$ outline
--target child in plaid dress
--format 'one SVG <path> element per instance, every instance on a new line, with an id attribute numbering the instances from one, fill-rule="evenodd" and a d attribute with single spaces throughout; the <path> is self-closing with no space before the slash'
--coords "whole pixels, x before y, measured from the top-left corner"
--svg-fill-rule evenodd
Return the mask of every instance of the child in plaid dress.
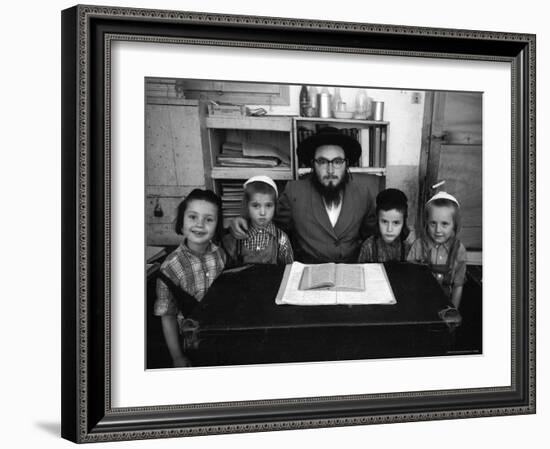
<path id="1" fill-rule="evenodd" d="M 278 194 L 277 186 L 273 180 L 266 176 L 255 176 L 244 182 L 244 210 L 249 223 L 247 238 L 240 240 L 235 239 L 231 234 L 227 234 L 222 241 L 228 256 L 229 262 L 232 266 L 248 264 L 289 264 L 293 262 L 293 251 L 288 236 L 272 223 Z"/>
<path id="2" fill-rule="evenodd" d="M 197 302 L 202 300 L 208 289 L 225 267 L 226 256 L 222 248 L 213 243 L 214 239 L 221 234 L 221 200 L 216 194 L 208 190 L 194 189 L 179 206 L 176 222 L 176 232 L 184 237 L 179 247 L 167 257 L 161 266 L 157 286 L 157 298 L 154 305 L 154 314 L 161 317 L 164 336 L 175 367 L 190 366 L 190 361 L 185 352 L 185 340 L 184 335 L 191 320 L 185 319 Z"/>

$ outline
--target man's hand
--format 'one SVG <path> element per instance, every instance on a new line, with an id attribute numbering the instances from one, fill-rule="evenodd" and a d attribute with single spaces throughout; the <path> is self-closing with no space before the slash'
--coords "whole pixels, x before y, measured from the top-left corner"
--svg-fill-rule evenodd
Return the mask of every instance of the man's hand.
<path id="1" fill-rule="evenodd" d="M 248 229 L 248 224 L 245 218 L 241 217 L 236 217 L 229 221 L 229 229 L 231 234 L 235 239 L 239 240 L 247 238 L 248 234 L 247 235 Z"/>

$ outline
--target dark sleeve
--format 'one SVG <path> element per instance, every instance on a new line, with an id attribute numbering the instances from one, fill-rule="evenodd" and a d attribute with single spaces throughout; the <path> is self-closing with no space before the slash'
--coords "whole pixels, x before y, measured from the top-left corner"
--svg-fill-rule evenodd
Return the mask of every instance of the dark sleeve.
<path id="1" fill-rule="evenodd" d="M 370 236 L 375 234 L 377 222 L 376 215 L 376 209 L 375 202 L 370 190 L 367 190 L 366 197 L 367 204 L 367 208 L 362 222 L 360 230 L 360 234 L 361 240 L 364 240 Z"/>
<path id="2" fill-rule="evenodd" d="M 225 268 L 230 268 L 234 267 L 238 265 L 237 256 L 236 241 L 234 237 L 229 233 L 223 236 L 222 242 L 222 246 L 226 256 L 225 264 Z"/>
<path id="3" fill-rule="evenodd" d="M 292 229 L 292 213 L 291 208 L 290 191 L 288 183 L 287 186 L 283 192 L 280 196 L 277 205 L 277 209 L 275 217 L 273 221 L 275 225 L 286 233 L 290 233 Z"/>

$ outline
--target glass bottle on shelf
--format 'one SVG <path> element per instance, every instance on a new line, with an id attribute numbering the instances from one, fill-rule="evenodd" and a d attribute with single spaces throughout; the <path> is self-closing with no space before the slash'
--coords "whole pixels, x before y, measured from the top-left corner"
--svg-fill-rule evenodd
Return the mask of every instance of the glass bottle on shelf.
<path id="1" fill-rule="evenodd" d="M 318 106 L 317 102 L 318 98 L 318 91 L 316 87 L 314 86 L 310 86 L 309 89 L 309 96 L 311 111 L 311 116 L 314 117 L 318 116 Z"/>
<path id="2" fill-rule="evenodd" d="M 354 119 L 366 120 L 368 116 L 368 98 L 367 93 L 365 89 L 358 89 L 355 100 L 355 112 L 353 116 Z"/>
<path id="3" fill-rule="evenodd" d="M 304 117 L 307 116 L 307 111 L 309 107 L 309 95 L 307 87 L 308 86 L 302 85 L 300 92 L 299 98 L 300 110 L 300 116 Z"/>
<path id="4" fill-rule="evenodd" d="M 340 91 L 340 87 L 335 87 L 334 90 L 334 94 L 332 100 L 332 109 L 331 107 L 332 112 L 332 116 L 334 117 L 336 116 L 335 112 L 337 112 L 341 111 L 342 98 L 341 95 Z"/>

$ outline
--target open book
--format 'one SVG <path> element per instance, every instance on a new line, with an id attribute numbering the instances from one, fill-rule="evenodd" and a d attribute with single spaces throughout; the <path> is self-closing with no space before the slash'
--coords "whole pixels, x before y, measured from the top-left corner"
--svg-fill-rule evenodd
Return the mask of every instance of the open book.
<path id="1" fill-rule="evenodd" d="M 396 300 L 390 285 L 384 266 L 380 264 L 336 264 L 305 265 L 299 262 L 295 262 L 286 266 L 282 281 L 276 299 L 276 304 L 308 305 L 373 304 L 395 304 Z M 326 281 L 333 276 L 334 282 L 330 279 L 331 286 Z M 327 273 L 326 278 L 323 273 Z"/>
<path id="2" fill-rule="evenodd" d="M 326 264 L 308 265 L 303 268 L 299 289 L 304 290 L 323 289 L 337 291 L 365 291 L 365 281 L 364 270 L 362 266 L 357 264 L 346 264 L 324 263 Z"/>

